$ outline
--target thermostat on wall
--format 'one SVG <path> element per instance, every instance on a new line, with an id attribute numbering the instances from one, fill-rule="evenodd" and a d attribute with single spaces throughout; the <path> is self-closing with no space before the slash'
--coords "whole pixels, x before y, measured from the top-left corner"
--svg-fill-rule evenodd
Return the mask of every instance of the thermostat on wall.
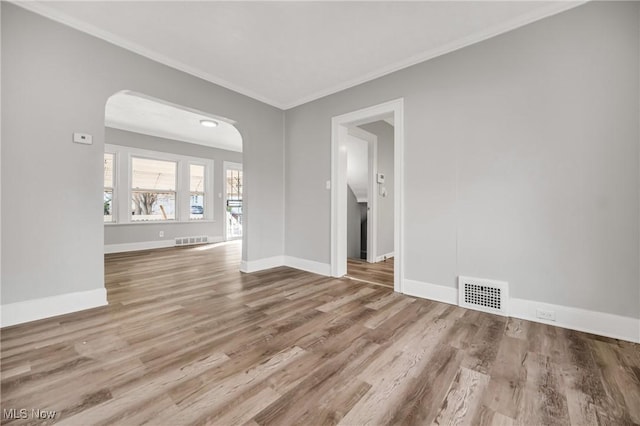
<path id="1" fill-rule="evenodd" d="M 377 173 L 377 183 L 381 184 L 385 182 L 385 177 L 384 173 Z"/>
<path id="2" fill-rule="evenodd" d="M 88 144 L 88 145 L 92 144 L 92 135 L 88 134 L 80 133 L 73 133 L 73 142 L 78 143 L 84 144 Z"/>

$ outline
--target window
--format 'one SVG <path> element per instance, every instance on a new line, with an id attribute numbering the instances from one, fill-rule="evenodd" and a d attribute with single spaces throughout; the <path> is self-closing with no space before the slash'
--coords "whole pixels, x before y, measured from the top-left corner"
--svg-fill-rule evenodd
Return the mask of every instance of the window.
<path id="1" fill-rule="evenodd" d="M 177 154 L 117 145 L 105 144 L 104 165 L 104 222 L 109 225 L 128 224 L 150 224 L 166 221 L 186 223 L 193 221 L 214 221 L 214 159 L 185 156 Z"/>
<path id="2" fill-rule="evenodd" d="M 205 177 L 205 166 L 203 165 L 190 164 L 189 168 L 190 184 L 190 219 L 195 220 L 204 219 L 205 197 L 204 189 Z"/>
<path id="3" fill-rule="evenodd" d="M 242 203 L 243 181 L 243 173 L 241 169 L 237 168 L 230 168 L 226 170 L 226 215 L 227 239 L 242 238 L 242 229 L 243 207 Z"/>
<path id="4" fill-rule="evenodd" d="M 104 222 L 114 222 L 113 213 L 113 209 L 114 165 L 114 154 L 110 153 L 104 153 L 104 185 L 103 202 Z"/>
<path id="5" fill-rule="evenodd" d="M 131 204 L 132 214 L 131 218 L 132 222 L 145 221 L 175 220 L 177 163 L 172 161 L 166 161 L 143 158 L 131 157 L 131 164 L 132 187 L 131 196 Z"/>

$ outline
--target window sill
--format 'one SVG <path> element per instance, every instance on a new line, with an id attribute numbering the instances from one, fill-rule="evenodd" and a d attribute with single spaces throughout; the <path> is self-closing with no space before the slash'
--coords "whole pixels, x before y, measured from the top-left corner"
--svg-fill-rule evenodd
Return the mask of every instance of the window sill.
<path id="1" fill-rule="evenodd" d="M 151 225 L 155 224 L 164 225 L 170 225 L 174 224 L 177 225 L 188 224 L 211 223 L 215 223 L 216 221 L 212 219 L 204 219 L 200 220 L 178 221 L 173 220 L 163 221 L 151 221 L 129 222 L 124 223 L 122 222 L 105 222 L 104 225 L 109 227 L 116 226 L 144 225 Z"/>

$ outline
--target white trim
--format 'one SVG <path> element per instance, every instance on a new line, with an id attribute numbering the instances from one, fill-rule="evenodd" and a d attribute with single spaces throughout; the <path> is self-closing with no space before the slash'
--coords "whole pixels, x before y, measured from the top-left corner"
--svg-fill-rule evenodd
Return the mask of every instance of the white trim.
<path id="1" fill-rule="evenodd" d="M 155 249 L 162 248 L 166 248 L 175 246 L 175 242 L 174 238 L 169 240 L 147 241 L 129 243 L 109 244 L 105 244 L 104 249 L 105 254 L 126 252 L 135 251 Z"/>
<path id="2" fill-rule="evenodd" d="M 70 16 L 46 5 L 41 2 L 30 1 L 26 2 L 22 1 L 11 1 L 11 3 L 22 8 L 62 24 L 103 40 L 109 43 L 159 63 L 207 81 L 246 96 L 281 109 L 285 106 L 284 104 L 263 96 L 248 89 L 211 74 L 170 58 L 126 39 Z"/>
<path id="3" fill-rule="evenodd" d="M 114 213 L 114 221 L 103 223 L 109 226 L 115 225 L 153 223 L 162 223 L 166 224 L 179 223 L 201 223 L 205 221 L 214 221 L 214 210 L 217 204 L 214 197 L 215 179 L 215 163 L 213 159 L 204 158 L 138 148 L 121 145 L 105 143 L 104 152 L 115 154 L 115 163 L 114 194 L 112 204 L 112 213 Z M 132 188 L 132 158 L 143 158 L 155 160 L 175 162 L 176 166 L 175 208 L 174 220 L 142 221 L 138 222 L 131 220 L 131 208 L 130 203 Z M 189 177 L 191 164 L 205 166 L 204 197 L 204 218 L 200 220 L 190 219 L 190 181 Z"/>
<path id="4" fill-rule="evenodd" d="M 427 283 L 413 280 L 405 279 L 402 286 L 404 294 L 454 305 L 458 305 L 458 290 L 454 287 L 445 286 Z"/>
<path id="5" fill-rule="evenodd" d="M 551 304 L 529 300 L 515 298 L 511 298 L 509 303 L 510 309 L 509 316 L 526 320 L 599 335 L 633 342 L 640 343 L 640 319 L 578 308 Z M 536 309 L 542 309 L 555 312 L 556 321 L 550 321 L 542 319 L 536 317 Z"/>
<path id="6" fill-rule="evenodd" d="M 297 99 L 291 102 L 281 102 L 261 95 L 253 91 L 158 53 L 104 30 L 63 13 L 40 2 L 26 1 L 10 1 L 15 5 L 101 39 L 107 42 L 120 47 L 157 62 L 231 90 L 282 110 L 286 110 L 344 90 L 392 73 L 411 66 L 485 40 L 528 24 L 565 11 L 586 3 L 586 1 L 566 1 L 554 2 L 548 6 L 504 22 L 433 49 L 426 51 L 371 72 L 351 80 Z"/>
<path id="7" fill-rule="evenodd" d="M 275 256 L 266 258 L 250 261 L 241 261 L 240 271 L 246 273 L 251 273 L 277 267 L 284 265 L 284 256 Z"/>
<path id="8" fill-rule="evenodd" d="M 154 220 L 122 223 L 104 222 L 105 228 L 110 227 L 133 226 L 137 226 L 142 225 L 146 226 L 155 225 L 161 225 L 165 226 L 193 224 L 216 223 L 216 220 L 200 219 L 194 219 L 189 221 L 163 220 Z"/>
<path id="9" fill-rule="evenodd" d="M 171 239 L 154 241 L 146 241 L 130 243 L 108 244 L 104 245 L 104 252 L 105 254 L 126 252 L 164 248 L 175 247 L 175 238 Z M 219 236 L 207 236 L 207 243 L 215 243 L 224 242 L 223 237 Z"/>
<path id="10" fill-rule="evenodd" d="M 346 152 L 344 145 L 347 132 L 347 125 L 363 124 L 374 121 L 391 113 L 394 115 L 394 229 L 394 252 L 396 259 L 394 266 L 394 291 L 402 292 L 404 264 L 402 255 L 403 251 L 404 235 L 403 221 L 404 203 L 404 121 L 403 98 L 394 100 L 338 116 L 332 118 L 331 165 L 331 276 L 340 277 L 346 275 L 346 243 L 347 239 L 346 222 Z"/>
<path id="11" fill-rule="evenodd" d="M 509 298 L 508 303 L 509 308 L 508 316 L 521 319 L 594 334 L 633 342 L 640 343 L 640 319 L 571 307 L 515 298 Z M 405 279 L 403 283 L 404 294 L 454 305 L 458 305 L 458 288 Z M 555 312 L 556 321 L 544 320 L 536 317 L 536 308 Z"/>
<path id="12" fill-rule="evenodd" d="M 327 276 L 331 276 L 331 265 L 300 258 L 285 255 L 283 256 L 276 256 L 250 261 L 241 261 L 240 271 L 246 273 L 251 273 L 273 268 L 283 266 L 305 271 L 316 274 Z"/>
<path id="13" fill-rule="evenodd" d="M 93 290 L 70 293 L 7 304 L 1 306 L 1 327 L 5 327 L 60 315 L 107 305 L 107 295 L 105 287 Z"/>
<path id="14" fill-rule="evenodd" d="M 301 270 L 325 276 L 331 276 L 331 265 L 329 264 L 313 261 L 305 259 L 288 256 L 284 256 L 284 265 L 292 268 Z"/>
<path id="15" fill-rule="evenodd" d="M 380 262 L 385 260 L 386 259 L 384 258 L 389 259 L 394 257 L 394 252 L 389 252 L 391 253 L 384 254 L 376 257 L 375 262 Z"/>
<path id="16" fill-rule="evenodd" d="M 434 48 L 378 69 L 348 81 L 300 98 L 279 108 L 287 110 L 345 90 L 426 61 L 483 41 L 534 22 L 552 16 L 581 5 L 588 1 L 564 1 L 554 2 L 547 7 L 522 15 L 511 20 L 477 32 L 439 47 Z"/>

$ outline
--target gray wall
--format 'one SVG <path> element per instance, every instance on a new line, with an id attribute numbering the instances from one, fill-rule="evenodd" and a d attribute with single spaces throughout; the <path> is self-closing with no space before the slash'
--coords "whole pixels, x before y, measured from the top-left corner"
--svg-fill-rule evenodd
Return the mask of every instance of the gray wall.
<path id="1" fill-rule="evenodd" d="M 223 237 L 225 224 L 223 198 L 218 198 L 218 194 L 223 193 L 224 177 L 223 161 L 242 163 L 242 153 L 157 137 L 106 127 L 105 132 L 105 143 L 130 147 L 209 159 L 214 160 L 214 184 L 213 188 L 214 196 L 214 222 L 203 222 L 148 224 L 108 224 L 104 226 L 104 244 L 116 244 L 163 240 L 170 240 L 176 237 L 203 235 L 218 237 Z M 159 231 L 164 231 L 164 236 L 159 238 Z"/>
<path id="2" fill-rule="evenodd" d="M 351 188 L 347 185 L 347 256 L 350 258 L 360 259 L 361 243 L 361 224 L 362 220 L 361 215 L 361 209 L 356 197 Z"/>
<path id="3" fill-rule="evenodd" d="M 243 160 L 246 191 L 244 259 L 253 260 L 283 254 L 283 184 L 283 111 L 145 58 L 2 1 L 2 159 L 2 304 L 74 292 L 103 288 L 103 252 L 104 236 L 101 200 L 105 104 L 108 97 L 121 90 L 130 90 L 235 120 L 244 142 Z M 72 132 L 92 133 L 95 142 L 90 146 L 71 143 Z"/>
<path id="4" fill-rule="evenodd" d="M 330 152 L 331 117 L 404 96 L 405 124 L 405 163 L 402 171 L 405 181 L 405 278 L 455 288 L 458 274 L 508 280 L 514 297 L 636 317 L 640 316 L 639 233 L 639 101 L 640 3 L 593 2 L 491 39 L 290 110 L 286 111 L 286 254 L 323 263 L 330 263 L 330 191 L 323 188 L 331 173 Z"/>
<path id="5" fill-rule="evenodd" d="M 377 242 L 376 252 L 377 256 L 382 256 L 394 252 L 394 138 L 394 128 L 383 120 L 359 126 L 359 127 L 377 136 L 377 173 L 385 173 L 385 183 L 381 185 L 376 184 L 376 192 L 372 195 L 377 197 Z M 379 186 L 386 188 L 386 197 L 379 196 Z"/>

